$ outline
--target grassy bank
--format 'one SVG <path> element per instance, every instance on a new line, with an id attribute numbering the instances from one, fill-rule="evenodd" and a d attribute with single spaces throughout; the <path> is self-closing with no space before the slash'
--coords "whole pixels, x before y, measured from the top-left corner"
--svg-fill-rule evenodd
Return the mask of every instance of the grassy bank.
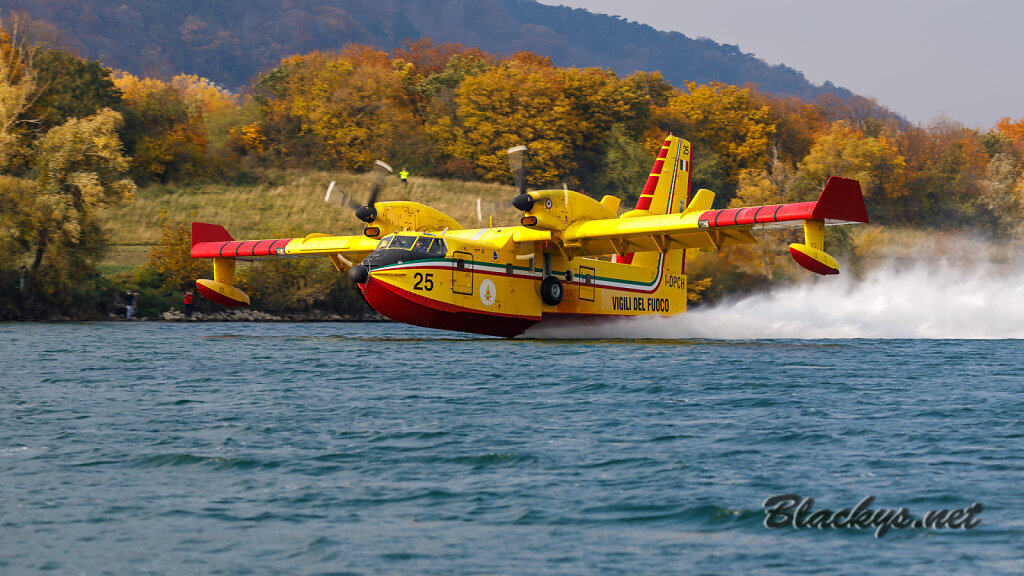
<path id="1" fill-rule="evenodd" d="M 301 170 L 263 172 L 252 176 L 249 183 L 235 184 L 150 185 L 139 189 L 132 204 L 102 213 L 104 227 L 109 231 L 111 246 L 100 269 L 105 273 L 124 271 L 146 263 L 150 247 L 161 240 L 160 214 L 165 211 L 171 222 L 203 221 L 223 225 L 237 238 L 258 238 L 288 236 L 304 236 L 309 233 L 356 234 L 363 228 L 350 208 L 323 202 L 329 182 L 336 181 L 332 197 L 347 194 L 360 204 L 365 203 L 370 187 L 370 175 Z M 519 213 L 512 207 L 510 201 L 515 192 L 512 186 L 417 177 L 412 175 L 407 186 L 390 176 L 386 181 L 378 200 L 413 200 L 432 206 L 452 216 L 466 227 L 487 226 L 489 215 L 494 215 L 496 225 L 516 222 Z M 477 198 L 481 200 L 483 221 L 477 218 Z"/>

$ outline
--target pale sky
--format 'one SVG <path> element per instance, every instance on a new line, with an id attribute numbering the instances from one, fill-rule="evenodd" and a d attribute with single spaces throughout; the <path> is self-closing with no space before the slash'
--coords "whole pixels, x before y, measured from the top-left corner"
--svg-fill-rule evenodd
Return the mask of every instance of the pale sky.
<path id="1" fill-rule="evenodd" d="M 721 44 L 732 44 L 770 64 L 784 64 L 802 72 L 814 85 L 829 80 L 860 95 L 874 97 L 879 103 L 922 126 L 944 117 L 987 132 L 1001 117 L 1024 118 L 1024 0 L 770 0 L 538 0 L 544 4 L 584 8 L 595 13 L 616 15 L 663 30 L 680 32 L 692 38 L 706 37 Z"/>

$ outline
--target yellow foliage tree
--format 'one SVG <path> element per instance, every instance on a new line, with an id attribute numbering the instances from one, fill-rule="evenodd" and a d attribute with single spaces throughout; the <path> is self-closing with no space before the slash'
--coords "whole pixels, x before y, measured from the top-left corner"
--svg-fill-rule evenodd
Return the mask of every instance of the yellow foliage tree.
<path id="1" fill-rule="evenodd" d="M 800 185 L 798 193 L 801 200 L 811 200 L 822 188 L 830 176 L 841 176 L 859 180 L 865 196 L 896 198 L 905 194 L 904 175 L 906 160 L 889 140 L 883 136 L 876 138 L 867 136 L 852 127 L 845 120 L 832 123 L 827 132 L 818 136 L 809 153 L 798 165 Z"/>
<path id="2" fill-rule="evenodd" d="M 13 39 L 4 28 L 0 27 L 0 170 L 6 169 L 11 158 L 21 148 L 15 127 L 23 111 L 31 105 L 33 95 L 36 90 L 35 76 L 31 64 L 31 52 L 15 44 Z"/>
<path id="3" fill-rule="evenodd" d="M 166 181 L 173 176 L 195 177 L 206 173 L 208 138 L 204 120 L 207 115 L 233 105 L 228 94 L 221 92 L 206 80 L 193 76 L 179 76 L 169 82 L 151 78 L 142 78 L 122 72 L 111 75 L 116 87 L 122 91 L 124 101 L 134 110 L 139 125 L 130 127 L 131 137 L 135 142 L 133 157 L 134 171 L 140 179 Z"/>
<path id="4" fill-rule="evenodd" d="M 205 118 L 239 108 L 238 97 L 208 80 L 193 74 L 191 75 L 183 74 L 174 77 L 169 84 L 175 87 Z"/>
<path id="5" fill-rule="evenodd" d="M 316 140 L 319 157 L 343 169 L 367 169 L 377 159 L 384 156 L 389 145 L 407 135 L 415 124 L 404 90 L 402 71 L 393 69 L 385 53 L 363 48 L 354 48 L 344 52 L 333 54 L 318 52 L 287 58 L 260 82 L 266 115 L 261 136 L 278 135 L 273 146 L 281 153 L 288 155 L 299 150 L 298 141 L 305 135 Z M 287 127 L 292 122 L 297 129 L 293 134 Z"/>
<path id="6" fill-rule="evenodd" d="M 749 88 L 740 88 L 720 82 L 703 85 L 687 82 L 688 92 L 679 94 L 669 100 L 667 107 L 683 116 L 688 122 L 693 132 L 685 135 L 690 140 L 710 148 L 738 169 L 763 167 L 767 164 L 769 145 L 776 129 L 772 121 L 771 109 L 756 98 Z"/>
<path id="7" fill-rule="evenodd" d="M 525 64 L 520 60 L 513 60 L 478 75 L 466 78 L 457 91 L 457 126 L 451 126 L 455 136 L 448 152 L 454 157 L 476 166 L 477 174 L 486 180 L 504 182 L 511 180 L 505 149 L 521 144 L 528 145 L 528 177 L 531 185 L 557 183 L 575 168 L 572 155 L 577 119 L 572 112 L 572 103 L 565 94 L 559 76 L 553 68 Z"/>

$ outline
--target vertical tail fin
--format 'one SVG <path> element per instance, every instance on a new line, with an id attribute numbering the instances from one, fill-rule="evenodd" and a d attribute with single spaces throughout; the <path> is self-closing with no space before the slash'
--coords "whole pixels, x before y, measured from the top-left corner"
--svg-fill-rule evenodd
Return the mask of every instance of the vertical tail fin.
<path id="1" fill-rule="evenodd" d="M 637 201 L 635 209 L 622 215 L 623 218 L 676 213 L 681 211 L 680 205 L 684 206 L 689 202 L 691 185 L 692 151 L 690 142 L 674 136 L 669 135 L 660 150 L 651 172 Z M 655 253 L 640 255 L 634 263 L 634 254 L 628 253 L 621 257 L 613 256 L 613 262 L 656 267 L 659 254 Z"/>
<path id="2" fill-rule="evenodd" d="M 680 201 L 684 206 L 689 199 L 691 179 L 691 142 L 669 135 L 660 150 L 651 172 L 634 209 L 645 211 L 651 214 L 668 214 L 678 212 Z"/>

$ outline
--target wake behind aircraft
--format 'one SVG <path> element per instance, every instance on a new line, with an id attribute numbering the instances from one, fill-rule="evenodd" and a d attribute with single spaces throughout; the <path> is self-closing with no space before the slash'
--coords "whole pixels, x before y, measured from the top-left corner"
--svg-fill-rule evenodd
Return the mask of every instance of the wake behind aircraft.
<path id="1" fill-rule="evenodd" d="M 525 145 L 508 150 L 518 193 L 511 203 L 523 213 L 519 225 L 466 229 L 448 215 L 423 204 L 407 201 L 375 202 L 382 182 L 392 169 L 380 161 L 369 201 L 355 212 L 365 225 L 362 235 L 336 236 L 316 232 L 300 238 L 237 241 L 220 225 L 192 223 L 191 257 L 214 259 L 214 280 L 197 279 L 197 289 L 205 298 L 226 306 L 249 306 L 249 297 L 233 285 L 236 261 L 282 258 L 328 257 L 340 273 L 346 270 L 370 306 L 390 319 L 419 326 L 512 338 L 540 322 L 647 315 L 673 315 L 687 310 L 686 250 L 716 251 L 724 246 L 755 243 L 754 231 L 803 226 L 805 242 L 790 244 L 789 252 L 799 265 L 820 275 L 839 274 L 838 262 L 823 251 L 826 225 L 869 222 L 859 182 L 841 177 L 830 177 L 817 201 L 721 210 L 711 209 L 714 193 L 703 188 L 691 197 L 692 146 L 686 139 L 667 136 L 634 209 L 618 215 L 620 199 L 605 195 L 600 201 L 567 189 L 527 191 L 524 162 Z"/>

